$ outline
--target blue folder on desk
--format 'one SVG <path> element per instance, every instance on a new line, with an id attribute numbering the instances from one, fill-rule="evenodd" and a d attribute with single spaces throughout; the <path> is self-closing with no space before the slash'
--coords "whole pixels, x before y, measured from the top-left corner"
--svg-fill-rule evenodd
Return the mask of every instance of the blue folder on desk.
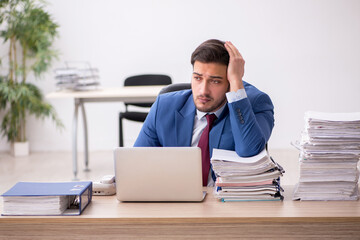
<path id="1" fill-rule="evenodd" d="M 3 199 L 3 210 L 2 215 L 80 215 L 82 212 L 91 201 L 92 197 L 92 181 L 85 181 L 83 182 L 19 182 L 16 184 L 9 190 L 2 195 Z"/>

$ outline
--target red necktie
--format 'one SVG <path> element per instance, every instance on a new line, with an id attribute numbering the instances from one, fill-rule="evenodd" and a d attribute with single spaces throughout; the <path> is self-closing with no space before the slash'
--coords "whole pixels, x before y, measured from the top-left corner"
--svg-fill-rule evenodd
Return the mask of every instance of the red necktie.
<path id="1" fill-rule="evenodd" d="M 206 117 L 207 121 L 207 125 L 203 131 L 203 132 L 200 138 L 198 145 L 201 149 L 202 157 L 202 172 L 203 182 L 203 186 L 207 186 L 208 178 L 210 167 L 210 161 L 209 142 L 209 133 L 211 129 L 213 123 L 216 118 L 217 118 L 215 114 L 207 114 Z"/>

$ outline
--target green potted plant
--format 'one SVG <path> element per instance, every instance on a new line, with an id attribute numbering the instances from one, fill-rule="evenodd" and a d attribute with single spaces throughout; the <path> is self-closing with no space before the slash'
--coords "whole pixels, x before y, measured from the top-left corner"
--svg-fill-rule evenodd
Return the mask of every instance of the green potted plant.
<path id="1" fill-rule="evenodd" d="M 0 26 L 5 27 L 0 32 L 0 37 L 4 39 L 4 44 L 8 43 L 8 74 L 4 76 L 0 76 L 0 111 L 4 112 L 0 130 L 3 136 L 6 136 L 12 147 L 12 151 L 15 156 L 28 154 L 28 145 L 26 135 L 26 116 L 29 114 L 34 115 L 38 118 L 51 117 L 59 128 L 63 126 L 54 109 L 49 103 L 45 102 L 41 90 L 34 84 L 27 82 L 27 77 L 30 72 L 34 74 L 35 78 L 39 78 L 42 74 L 48 70 L 52 61 L 58 54 L 50 48 L 57 34 L 58 25 L 54 23 L 49 14 L 45 11 L 44 6 L 37 3 L 33 0 L 0 0 Z M 15 152 L 20 147 L 20 153 Z"/>

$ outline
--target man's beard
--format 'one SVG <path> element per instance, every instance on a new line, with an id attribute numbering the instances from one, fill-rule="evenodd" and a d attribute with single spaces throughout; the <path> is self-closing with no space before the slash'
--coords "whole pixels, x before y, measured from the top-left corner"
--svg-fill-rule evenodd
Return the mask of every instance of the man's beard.
<path id="1" fill-rule="evenodd" d="M 224 97 L 221 101 L 214 103 L 214 105 L 208 106 L 198 106 L 195 104 L 197 109 L 202 112 L 213 112 L 219 109 L 227 100 L 225 96 Z M 213 100 L 213 98 L 207 95 L 200 95 L 195 98 L 202 97 L 209 98 L 211 100 Z M 202 103 L 198 104 L 199 105 Z M 196 104 L 196 101 L 195 102 Z"/>

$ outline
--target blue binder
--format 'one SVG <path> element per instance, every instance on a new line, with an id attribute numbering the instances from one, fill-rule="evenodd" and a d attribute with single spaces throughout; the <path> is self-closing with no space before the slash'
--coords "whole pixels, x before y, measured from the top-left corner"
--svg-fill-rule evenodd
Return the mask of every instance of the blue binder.
<path id="1" fill-rule="evenodd" d="M 84 181 L 82 182 L 18 182 L 10 189 L 2 195 L 4 204 L 3 205 L 3 210 L 2 215 L 80 215 L 84 209 L 88 206 L 92 199 L 92 181 Z M 47 212 L 39 206 L 46 206 L 49 199 L 55 199 L 55 200 L 50 207 L 57 207 L 56 204 L 57 197 L 61 198 L 62 202 L 67 201 L 66 206 L 62 205 L 63 211 L 57 212 L 51 211 Z M 15 207 L 20 207 L 18 212 Z M 27 206 L 31 210 L 27 210 Z"/>

